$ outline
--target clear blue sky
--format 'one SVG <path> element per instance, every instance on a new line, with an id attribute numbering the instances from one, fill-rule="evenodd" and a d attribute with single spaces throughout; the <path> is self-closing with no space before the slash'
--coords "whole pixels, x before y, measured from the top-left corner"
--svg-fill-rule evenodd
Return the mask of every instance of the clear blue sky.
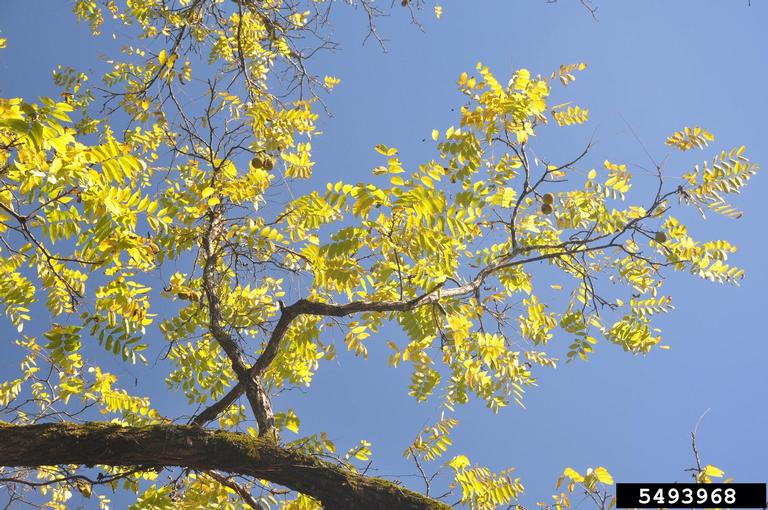
<path id="1" fill-rule="evenodd" d="M 658 161 L 668 154 L 663 138 L 686 125 L 702 125 L 715 133 L 717 148 L 745 144 L 752 161 L 768 163 L 766 138 L 768 58 L 765 30 L 768 13 L 767 3 L 740 1 L 596 1 L 600 19 L 596 23 L 576 0 L 563 0 L 550 6 L 543 0 L 478 2 L 444 2 L 444 17 L 437 23 L 429 11 L 423 14 L 424 31 L 412 25 L 399 7 L 380 23 L 380 32 L 388 39 L 386 55 L 372 41 L 364 46 L 365 18 L 339 4 L 335 33 L 343 48 L 316 60 L 317 69 L 342 77 L 342 83 L 327 100 L 334 117 L 321 119 L 324 135 L 313 142 L 317 173 L 306 189 L 335 180 L 364 181 L 379 161 L 371 147 L 380 142 L 399 148 L 404 161 L 413 167 L 436 156 L 428 133 L 456 122 L 452 109 L 464 101 L 454 85 L 458 75 L 481 60 L 501 78 L 521 67 L 546 74 L 562 63 L 586 61 L 590 66 L 566 92 L 569 99 L 591 110 L 589 124 L 536 140 L 536 150 L 556 160 L 570 157 L 594 135 L 597 144 L 587 165 L 597 166 L 605 159 L 650 166 L 636 135 Z M 693 231 L 703 238 L 728 238 L 741 248 L 733 260 L 748 271 L 741 288 L 720 285 L 672 274 L 666 287 L 678 309 L 659 323 L 672 350 L 635 358 L 602 341 L 589 362 L 564 365 L 553 371 L 540 371 L 540 386 L 527 392 L 526 409 L 511 406 L 495 417 L 478 404 L 459 409 L 454 453 L 466 453 L 472 461 L 497 469 L 515 466 L 527 489 L 523 503 L 547 500 L 563 467 L 606 466 L 618 481 L 687 481 L 693 461 L 689 435 L 701 414 L 710 409 L 699 428 L 699 445 L 703 461 L 718 466 L 741 482 L 768 481 L 768 410 L 766 406 L 768 343 L 765 324 L 768 283 L 765 254 L 768 250 L 768 178 L 759 174 L 736 202 L 748 214 L 738 221 L 711 218 L 706 222 L 693 222 Z M 405 395 L 409 370 L 387 368 L 385 341 L 403 335 L 394 328 L 368 342 L 370 357 L 366 363 L 343 355 L 322 367 L 309 391 L 292 391 L 275 400 L 276 408 L 296 407 L 304 433 L 329 430 L 339 445 L 347 448 L 363 437 L 373 442 L 376 475 L 415 475 L 415 467 L 399 455 L 420 427 L 438 417 L 435 406 L 417 405 Z M 10 47 L 0 52 L 0 95 L 30 98 L 55 94 L 49 72 L 59 63 L 102 70 L 96 56 L 116 48 L 107 30 L 97 45 L 68 12 L 69 2 L 0 0 L 0 28 Z M 669 175 L 680 175 L 694 160 L 679 157 L 668 164 Z M 173 408 L 161 391 L 146 389 L 160 407 Z M 419 490 L 418 478 L 400 477 Z M 12 339 L 3 338 L 0 353 Z"/>

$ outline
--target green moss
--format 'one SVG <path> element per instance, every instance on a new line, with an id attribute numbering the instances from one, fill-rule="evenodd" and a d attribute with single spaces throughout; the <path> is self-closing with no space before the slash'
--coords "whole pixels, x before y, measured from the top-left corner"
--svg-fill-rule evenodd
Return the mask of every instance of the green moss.
<path id="1" fill-rule="evenodd" d="M 160 465 L 161 459 L 154 457 L 160 445 L 168 445 L 171 462 L 181 462 L 177 465 L 205 469 L 221 469 L 246 475 L 263 477 L 323 501 L 326 506 L 343 509 L 360 508 L 401 508 L 407 510 L 449 510 L 448 506 L 387 480 L 368 477 L 307 454 L 280 446 L 274 440 L 251 437 L 241 433 L 209 430 L 190 425 L 149 425 L 134 427 L 125 427 L 113 423 L 90 422 L 81 424 L 65 423 L 24 426 L 0 423 L 4 437 L 13 436 L 25 444 L 24 451 L 37 462 L 44 463 L 48 455 L 83 464 L 123 465 L 126 460 L 149 465 Z"/>

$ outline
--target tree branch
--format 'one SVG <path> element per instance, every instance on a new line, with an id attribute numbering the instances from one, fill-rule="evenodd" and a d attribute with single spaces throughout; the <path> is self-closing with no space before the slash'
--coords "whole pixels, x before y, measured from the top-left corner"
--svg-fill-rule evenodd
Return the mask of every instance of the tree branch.
<path id="1" fill-rule="evenodd" d="M 421 306 L 434 303 L 441 299 L 474 294 L 488 277 L 505 268 L 566 256 L 572 256 L 582 253 L 621 246 L 615 243 L 616 236 L 613 240 L 599 245 L 570 248 L 526 258 L 514 260 L 520 252 L 514 252 L 503 257 L 495 263 L 485 267 L 468 283 L 447 289 L 439 287 L 409 300 L 377 301 L 355 301 L 343 305 L 311 301 L 306 299 L 301 299 L 284 308 L 264 350 L 249 371 L 250 377 L 259 381 L 277 354 L 282 340 L 292 321 L 300 315 L 311 315 L 331 317 L 342 317 L 364 312 L 406 312 Z M 236 401 L 243 392 L 243 384 L 239 382 L 226 395 L 193 418 L 192 423 L 201 426 L 214 419 L 230 405 Z M 520 250 L 525 251 L 549 247 L 527 247 Z"/>
<path id="2" fill-rule="evenodd" d="M 193 426 L 173 425 L 154 425 L 138 427 L 123 427 L 118 424 L 92 422 L 83 424 L 55 423 L 23 426 L 0 424 L 0 465 L 12 467 L 66 464 L 157 467 L 176 466 L 205 471 L 216 470 L 264 479 L 318 499 L 327 510 L 449 510 L 449 506 L 385 480 L 364 476 L 298 451 L 282 447 L 270 440 L 237 433 L 208 430 Z"/>
<path id="3" fill-rule="evenodd" d="M 219 483 L 231 489 L 236 492 L 247 506 L 253 510 L 264 510 L 264 508 L 253 496 L 247 489 L 234 481 L 213 471 L 207 471 L 205 474 Z"/>
<path id="4" fill-rule="evenodd" d="M 215 281 L 216 266 L 218 259 L 218 241 L 220 240 L 222 227 L 220 213 L 212 208 L 208 213 L 208 225 L 202 242 L 205 258 L 203 269 L 202 285 L 207 300 L 209 316 L 209 329 L 212 335 L 225 352 L 238 379 L 238 386 L 244 388 L 259 427 L 259 436 L 276 437 L 276 430 L 274 424 L 274 416 L 271 405 L 271 401 L 260 379 L 260 374 L 248 369 L 243 359 L 241 350 L 237 343 L 222 325 L 221 304 Z"/>

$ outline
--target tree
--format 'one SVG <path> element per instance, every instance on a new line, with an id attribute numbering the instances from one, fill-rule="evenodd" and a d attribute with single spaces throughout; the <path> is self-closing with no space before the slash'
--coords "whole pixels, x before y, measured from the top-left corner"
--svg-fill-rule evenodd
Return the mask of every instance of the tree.
<path id="1" fill-rule="evenodd" d="M 418 401 L 437 400 L 446 409 L 442 420 L 424 429 L 404 452 L 418 464 L 437 460 L 453 473 L 453 492 L 470 508 L 487 509 L 512 505 L 523 486 L 511 471 L 494 473 L 458 453 L 445 460 L 456 407 L 478 398 L 494 411 L 521 400 L 539 368 L 557 364 L 547 344 L 556 334 L 573 339 L 565 360 L 586 359 L 600 337 L 635 355 L 664 347 L 651 318 L 672 308 L 671 299 L 661 291 L 666 271 L 683 271 L 717 282 L 736 282 L 744 273 L 726 261 L 735 248 L 725 240 L 697 242 L 674 213 L 686 205 L 736 218 L 742 214 L 725 200 L 743 187 L 758 168 L 745 157 L 743 147 L 719 151 L 673 186 L 665 183 L 666 168 L 656 167 L 654 187 L 639 185 L 644 200 L 628 206 L 633 176 L 625 163 L 605 161 L 602 169 L 582 172 L 591 144 L 569 161 L 550 161 L 530 148 L 538 132 L 588 121 L 588 109 L 549 103 L 555 88 L 569 85 L 586 64 L 564 65 L 543 77 L 521 68 L 504 84 L 483 64 L 457 80 L 465 100 L 455 125 L 434 133 L 436 159 L 406 171 L 394 147 L 376 146 L 383 162 L 365 183 L 336 182 L 298 197 L 285 197 L 280 182 L 309 178 L 314 168 L 310 140 L 317 132 L 317 104 L 340 80 L 315 74 L 311 55 L 334 44 L 326 37 L 331 2 L 270 2 L 189 0 L 116 3 L 76 0 L 73 11 L 98 35 L 107 12 L 136 37 L 98 87 L 88 87 L 88 76 L 64 66 L 54 73 L 63 100 L 42 98 L 38 105 L 14 98 L 0 100 L 0 303 L 24 353 L 18 371 L 0 384 L 2 481 L 13 502 L 28 487 L 41 488 L 62 509 L 74 489 L 108 504 L 102 485 L 138 493 L 136 508 L 236 507 L 300 509 L 448 508 L 444 501 L 365 474 L 371 446 L 365 441 L 332 462 L 336 448 L 327 434 L 286 441 L 284 430 L 298 431 L 299 419 L 293 410 L 280 408 L 280 389 L 309 385 L 322 360 L 335 356 L 326 331 L 341 327 L 346 348 L 366 358 L 366 342 L 388 323 L 399 323 L 408 339 L 391 343 L 390 364 L 411 366 L 410 395 Z M 145 352 L 165 352 L 168 389 L 182 392 L 195 411 L 191 417 L 166 416 L 141 394 L 120 384 L 111 363 L 146 363 Z M 604 467 L 583 473 L 565 469 L 566 488 L 552 505 L 560 510 L 578 483 L 603 507 L 610 505 L 604 489 L 613 479 Z M 682 151 L 708 148 L 715 137 L 702 127 L 688 127 L 669 136 L 667 144 Z M 569 298 L 558 308 L 540 298 L 554 274 Z M 375 38 L 378 8 L 367 0 L 358 0 Z M 94 343 L 115 357 L 104 363 L 86 353 Z M 721 474 L 715 467 L 698 465 L 699 481 Z M 157 481 L 162 469 L 174 474 L 172 484 Z"/>

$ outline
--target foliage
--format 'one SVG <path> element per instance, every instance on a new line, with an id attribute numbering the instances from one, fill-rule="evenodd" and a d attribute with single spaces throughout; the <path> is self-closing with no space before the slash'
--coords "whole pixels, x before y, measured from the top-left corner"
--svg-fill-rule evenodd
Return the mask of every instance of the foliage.
<path id="1" fill-rule="evenodd" d="M 638 182 L 628 162 L 604 162 L 600 169 L 585 169 L 590 146 L 568 163 L 531 157 L 531 148 L 552 129 L 586 123 L 590 110 L 568 103 L 550 104 L 586 65 L 565 65 L 547 76 L 520 69 L 505 83 L 483 64 L 457 78 L 465 102 L 454 126 L 434 131 L 435 157 L 409 170 L 395 147 L 375 146 L 381 163 L 364 182 L 334 182 L 281 204 L 273 198 L 281 182 L 308 179 L 315 171 L 311 141 L 317 134 L 318 98 L 341 82 L 337 77 L 312 75 L 297 41 L 308 40 L 321 47 L 327 2 L 218 2 L 191 0 L 117 3 L 75 0 L 74 11 L 97 35 L 110 17 L 133 32 L 136 40 L 101 78 L 108 100 L 100 105 L 84 73 L 64 67 L 53 73 L 63 99 L 0 99 L 0 307 L 17 334 L 20 370 L 0 383 L 3 418 L 19 425 L 92 414 L 133 426 L 179 419 L 161 414 L 146 397 L 124 387 L 106 367 L 148 362 L 144 352 L 165 352 L 168 390 L 182 392 L 190 405 L 209 405 L 194 421 L 279 440 L 282 430 L 299 433 L 300 420 L 294 410 L 271 411 L 282 388 L 309 385 L 322 364 L 343 347 L 364 358 L 384 324 L 398 324 L 405 335 L 390 342 L 390 366 L 411 370 L 410 395 L 419 402 L 434 402 L 444 413 L 441 421 L 423 430 L 404 453 L 418 462 L 437 461 L 453 444 L 448 434 L 458 425 L 454 409 L 477 398 L 495 413 L 512 402 L 522 405 L 525 391 L 536 384 L 536 373 L 561 361 L 587 360 L 601 339 L 635 355 L 665 347 L 652 319 L 673 309 L 671 298 L 662 292 L 665 272 L 680 271 L 721 283 L 737 283 L 744 275 L 728 258 L 737 249 L 725 240 L 695 240 L 675 209 L 686 205 L 736 218 L 742 215 L 724 198 L 740 191 L 758 170 L 741 147 L 723 150 L 683 175 L 685 184 L 668 188 L 664 175 L 675 170 L 658 168 L 656 183 Z M 125 472 L 104 466 L 112 478 L 104 485 L 137 493 L 135 508 L 238 508 L 251 497 L 264 508 L 317 509 L 317 500 L 279 490 L 265 480 L 249 480 L 240 486 L 218 474 L 184 472 L 169 486 L 148 470 Z M 514 505 L 524 486 L 507 470 L 495 473 L 458 454 L 442 466 L 454 473 L 452 487 L 470 509 L 489 509 Z M 64 508 L 74 489 L 89 496 L 101 490 L 69 476 L 75 467 L 38 468 L 31 477 L 49 482 L 42 490 L 52 508 Z M 566 507 L 577 483 L 599 499 L 598 486 L 614 483 L 606 468 L 598 467 L 583 475 L 566 468 L 567 490 L 555 496 L 555 509 Z M 707 149 L 715 136 L 697 126 L 674 133 L 665 143 L 680 150 Z M 327 434 L 299 438 L 285 445 L 320 455 L 336 452 Z M 341 460 L 347 465 L 372 458 L 371 443 L 363 439 Z M 697 475 L 701 483 L 723 474 L 709 465 Z M 204 105 L 182 102 L 182 92 L 205 95 Z M 288 72 L 292 78 L 286 90 L 275 84 L 274 75 Z M 548 301 L 548 288 L 561 292 L 565 299 Z M 107 492 L 98 493 L 102 508 L 108 507 Z M 259 427 L 247 426 L 252 412 Z M 237 398 L 245 393 L 249 409 Z M 306 87 L 308 95 L 291 94 Z"/>

